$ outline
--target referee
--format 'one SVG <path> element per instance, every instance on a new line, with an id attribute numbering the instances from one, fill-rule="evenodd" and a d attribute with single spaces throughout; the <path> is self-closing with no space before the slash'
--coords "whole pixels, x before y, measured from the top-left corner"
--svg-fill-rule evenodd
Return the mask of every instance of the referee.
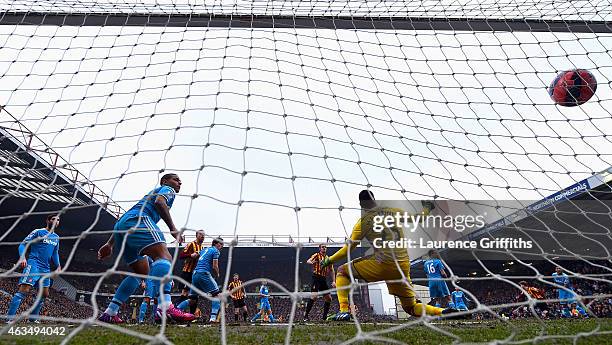
<path id="1" fill-rule="evenodd" d="M 190 283 L 192 282 L 192 278 L 193 272 L 199 258 L 200 253 L 202 246 L 204 240 L 205 234 L 203 230 L 198 230 L 196 233 L 196 239 L 188 244 L 179 255 L 179 258 L 184 259 L 184 263 L 182 271 L 180 277 L 187 282 Z M 189 285 L 183 283 L 179 281 L 178 285 L 178 289 L 181 290 L 181 295 L 177 305 L 184 300 L 186 300 L 188 297 L 190 289 Z"/>
<path id="2" fill-rule="evenodd" d="M 317 298 L 317 292 L 328 290 L 327 276 L 328 276 L 331 271 L 332 281 L 332 287 L 335 288 L 335 284 L 332 279 L 335 275 L 333 264 L 322 268 L 321 263 L 328 257 L 326 253 L 327 251 L 327 246 L 323 244 L 319 244 L 319 251 L 311 256 L 307 261 L 307 263 L 313 266 L 313 270 L 311 290 L 313 293 L 311 298 L 307 302 L 304 318 L 305 322 L 309 321 L 309 314 L 315 301 Z M 326 320 L 327 315 L 329 311 L 331 302 L 331 295 L 329 291 L 326 291 L 324 295 L 325 302 L 323 311 L 322 320 Z"/>

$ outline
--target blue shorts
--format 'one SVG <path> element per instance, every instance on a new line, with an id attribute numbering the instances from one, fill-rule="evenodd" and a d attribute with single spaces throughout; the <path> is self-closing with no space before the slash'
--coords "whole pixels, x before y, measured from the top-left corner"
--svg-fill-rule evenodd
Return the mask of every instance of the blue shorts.
<path id="1" fill-rule="evenodd" d="M 209 272 L 194 272 L 192 279 L 192 285 L 205 293 L 212 293 L 218 291 L 219 289 L 218 285 L 216 281 Z M 190 291 L 190 295 L 198 295 L 198 293 L 191 288 Z"/>
<path id="2" fill-rule="evenodd" d="M 42 287 L 50 287 L 50 278 L 43 278 L 44 274 L 50 273 L 50 269 L 41 269 L 36 265 L 27 265 L 23 272 L 24 276 L 19 279 L 19 285 L 24 284 L 36 287 L 41 286 L 37 283 L 42 279 Z"/>
<path id="3" fill-rule="evenodd" d="M 572 291 L 567 291 L 559 288 L 558 293 L 558 297 L 560 301 L 559 304 L 564 304 L 568 303 L 570 304 L 576 302 L 575 297 L 576 299 L 575 293 Z"/>
<path id="4" fill-rule="evenodd" d="M 430 280 L 429 283 L 429 288 L 430 298 L 435 298 L 444 297 L 450 295 L 450 294 L 449 290 L 445 281 L 441 280 Z"/>
<path id="5" fill-rule="evenodd" d="M 462 303 L 458 304 L 455 304 L 455 309 L 459 310 L 460 311 L 467 311 L 468 309 L 466 305 Z"/>
<path id="6" fill-rule="evenodd" d="M 131 264 L 144 258 L 141 254 L 142 250 L 152 245 L 159 243 L 166 243 L 164 235 L 157 225 L 147 216 L 131 218 L 124 219 L 123 217 L 115 224 L 114 231 L 115 246 L 114 251 L 119 254 L 124 239 L 127 235 L 125 246 L 122 257 L 126 264 Z M 133 233 L 126 234 L 126 230 L 135 229 Z"/>
<path id="7" fill-rule="evenodd" d="M 270 300 L 261 300 L 260 305 L 260 310 L 263 309 L 265 311 L 269 310 L 270 311 L 271 311 L 271 307 L 269 301 Z"/>

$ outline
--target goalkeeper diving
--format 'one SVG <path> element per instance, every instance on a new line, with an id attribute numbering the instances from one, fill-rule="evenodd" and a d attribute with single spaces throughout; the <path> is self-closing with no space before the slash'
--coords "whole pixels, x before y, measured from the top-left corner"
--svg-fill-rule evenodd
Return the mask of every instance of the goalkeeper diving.
<path id="1" fill-rule="evenodd" d="M 349 295 L 351 278 L 360 279 L 370 283 L 386 280 L 389 293 L 396 296 L 400 299 L 402 307 L 409 315 L 420 316 L 424 314 L 435 316 L 458 311 L 452 308 L 445 309 L 417 302 L 415 293 L 411 286 L 410 275 L 410 263 L 407 249 L 397 248 L 377 248 L 374 244 L 375 240 L 392 241 L 403 241 L 404 237 L 403 229 L 396 227 L 386 227 L 381 231 L 373 231 L 373 218 L 380 215 L 385 216 L 404 212 L 403 209 L 378 206 L 372 192 L 368 190 L 362 190 L 359 194 L 359 200 L 362 210 L 362 216 L 355 225 L 350 238 L 351 242 L 343 247 L 333 255 L 323 261 L 322 266 L 328 266 L 347 257 L 348 253 L 357 246 L 358 242 L 363 239 L 367 239 L 374 251 L 372 255 L 361 257 L 340 266 L 337 272 L 335 281 L 340 308 L 339 312 L 328 317 L 327 320 L 334 321 L 349 321 L 352 317 L 349 306 Z M 427 216 L 433 208 L 433 202 L 423 202 L 422 216 Z M 349 274 L 349 265 L 351 265 L 351 271 Z"/>

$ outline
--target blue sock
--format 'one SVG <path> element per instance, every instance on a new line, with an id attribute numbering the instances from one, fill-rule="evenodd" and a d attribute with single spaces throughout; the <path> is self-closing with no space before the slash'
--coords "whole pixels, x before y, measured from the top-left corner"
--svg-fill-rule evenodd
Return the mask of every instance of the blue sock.
<path id="1" fill-rule="evenodd" d="M 140 309 L 138 318 L 138 322 L 142 323 L 144 321 L 148 307 L 148 304 L 144 299 L 140 306 Z"/>
<path id="2" fill-rule="evenodd" d="M 270 321 L 273 323 L 275 322 L 275 319 L 272 313 L 270 313 L 269 316 Z"/>
<path id="3" fill-rule="evenodd" d="M 190 300 L 188 299 L 184 300 L 176 307 L 181 310 L 186 311 L 189 306 L 189 304 Z"/>
<path id="4" fill-rule="evenodd" d="M 9 307 L 8 312 L 9 319 L 13 319 L 12 318 L 16 313 L 21 304 L 22 300 L 26 297 L 23 293 L 19 292 L 17 292 L 13 297 Z"/>
<path id="5" fill-rule="evenodd" d="M 213 300 L 212 302 L 211 311 L 211 315 L 210 319 L 211 321 L 215 321 L 219 312 L 220 308 L 220 301 L 216 300 Z"/>
<path id="6" fill-rule="evenodd" d="M 160 278 L 168 274 L 171 270 L 171 262 L 166 259 L 158 259 L 153 262 L 150 268 L 149 276 L 151 276 Z M 170 293 L 172 285 L 170 281 L 163 286 L 163 293 L 159 296 L 158 300 L 160 305 L 163 303 L 167 305 L 172 305 Z M 153 279 L 153 291 L 158 294 L 160 287 L 160 280 L 157 279 Z"/>
<path id="7" fill-rule="evenodd" d="M 40 296 L 42 297 L 40 299 L 34 308 L 30 316 L 30 320 L 38 319 L 37 318 L 38 315 L 39 317 L 40 311 L 45 301 L 45 297 Z M 32 317 L 33 316 L 35 317 Z"/>
<path id="8" fill-rule="evenodd" d="M 140 284 L 140 280 L 137 278 L 132 276 L 128 276 L 123 279 L 120 285 L 117 289 L 113 298 L 111 302 L 105 312 L 111 316 L 117 315 L 120 306 L 127 301 L 130 296 L 134 293 Z"/>
<path id="9" fill-rule="evenodd" d="M 257 320 L 261 317 L 261 312 L 259 312 L 250 320 L 253 322 Z"/>

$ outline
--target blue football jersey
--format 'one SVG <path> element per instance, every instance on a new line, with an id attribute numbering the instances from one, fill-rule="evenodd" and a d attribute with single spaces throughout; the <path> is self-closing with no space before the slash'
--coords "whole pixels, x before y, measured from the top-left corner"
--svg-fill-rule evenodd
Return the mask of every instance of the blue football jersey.
<path id="1" fill-rule="evenodd" d="M 451 295 L 453 303 L 454 303 L 457 305 L 467 305 L 465 295 L 463 291 L 453 291 Z"/>
<path id="2" fill-rule="evenodd" d="M 212 266 L 213 260 L 218 260 L 220 256 L 220 251 L 215 247 L 209 247 L 200 252 L 200 256 L 197 263 L 195 268 L 195 272 L 212 272 Z"/>
<path id="3" fill-rule="evenodd" d="M 425 260 L 424 267 L 425 273 L 427 274 L 428 278 L 442 278 L 441 272 L 444 268 L 444 267 L 441 260 L 439 259 L 430 259 L 426 261 Z"/>
<path id="4" fill-rule="evenodd" d="M 263 302 L 268 301 L 269 294 L 269 290 L 267 286 L 266 285 L 262 285 L 260 289 L 260 293 L 261 301 Z"/>
<path id="5" fill-rule="evenodd" d="M 553 274 L 552 272 L 553 279 L 556 284 L 566 287 L 569 287 L 570 283 L 569 277 L 565 273 L 557 274 L 555 271 Z"/>
<path id="6" fill-rule="evenodd" d="M 173 188 L 169 186 L 163 185 L 154 189 L 146 195 L 124 214 L 123 217 L 131 218 L 135 218 L 147 216 L 155 223 L 159 222 L 161 217 L 154 205 L 155 199 L 159 196 L 163 196 L 166 200 L 167 207 L 171 209 L 176 194 Z"/>
<path id="7" fill-rule="evenodd" d="M 19 247 L 19 256 L 23 255 L 28 242 L 32 242 L 29 247 L 30 252 L 27 260 L 29 265 L 35 265 L 42 270 L 50 270 L 50 260 L 57 266 L 59 266 L 59 236 L 54 232 L 50 232 L 45 228 L 40 228 L 32 231 L 22 242 Z M 38 238 L 41 238 L 35 241 L 33 241 Z"/>

